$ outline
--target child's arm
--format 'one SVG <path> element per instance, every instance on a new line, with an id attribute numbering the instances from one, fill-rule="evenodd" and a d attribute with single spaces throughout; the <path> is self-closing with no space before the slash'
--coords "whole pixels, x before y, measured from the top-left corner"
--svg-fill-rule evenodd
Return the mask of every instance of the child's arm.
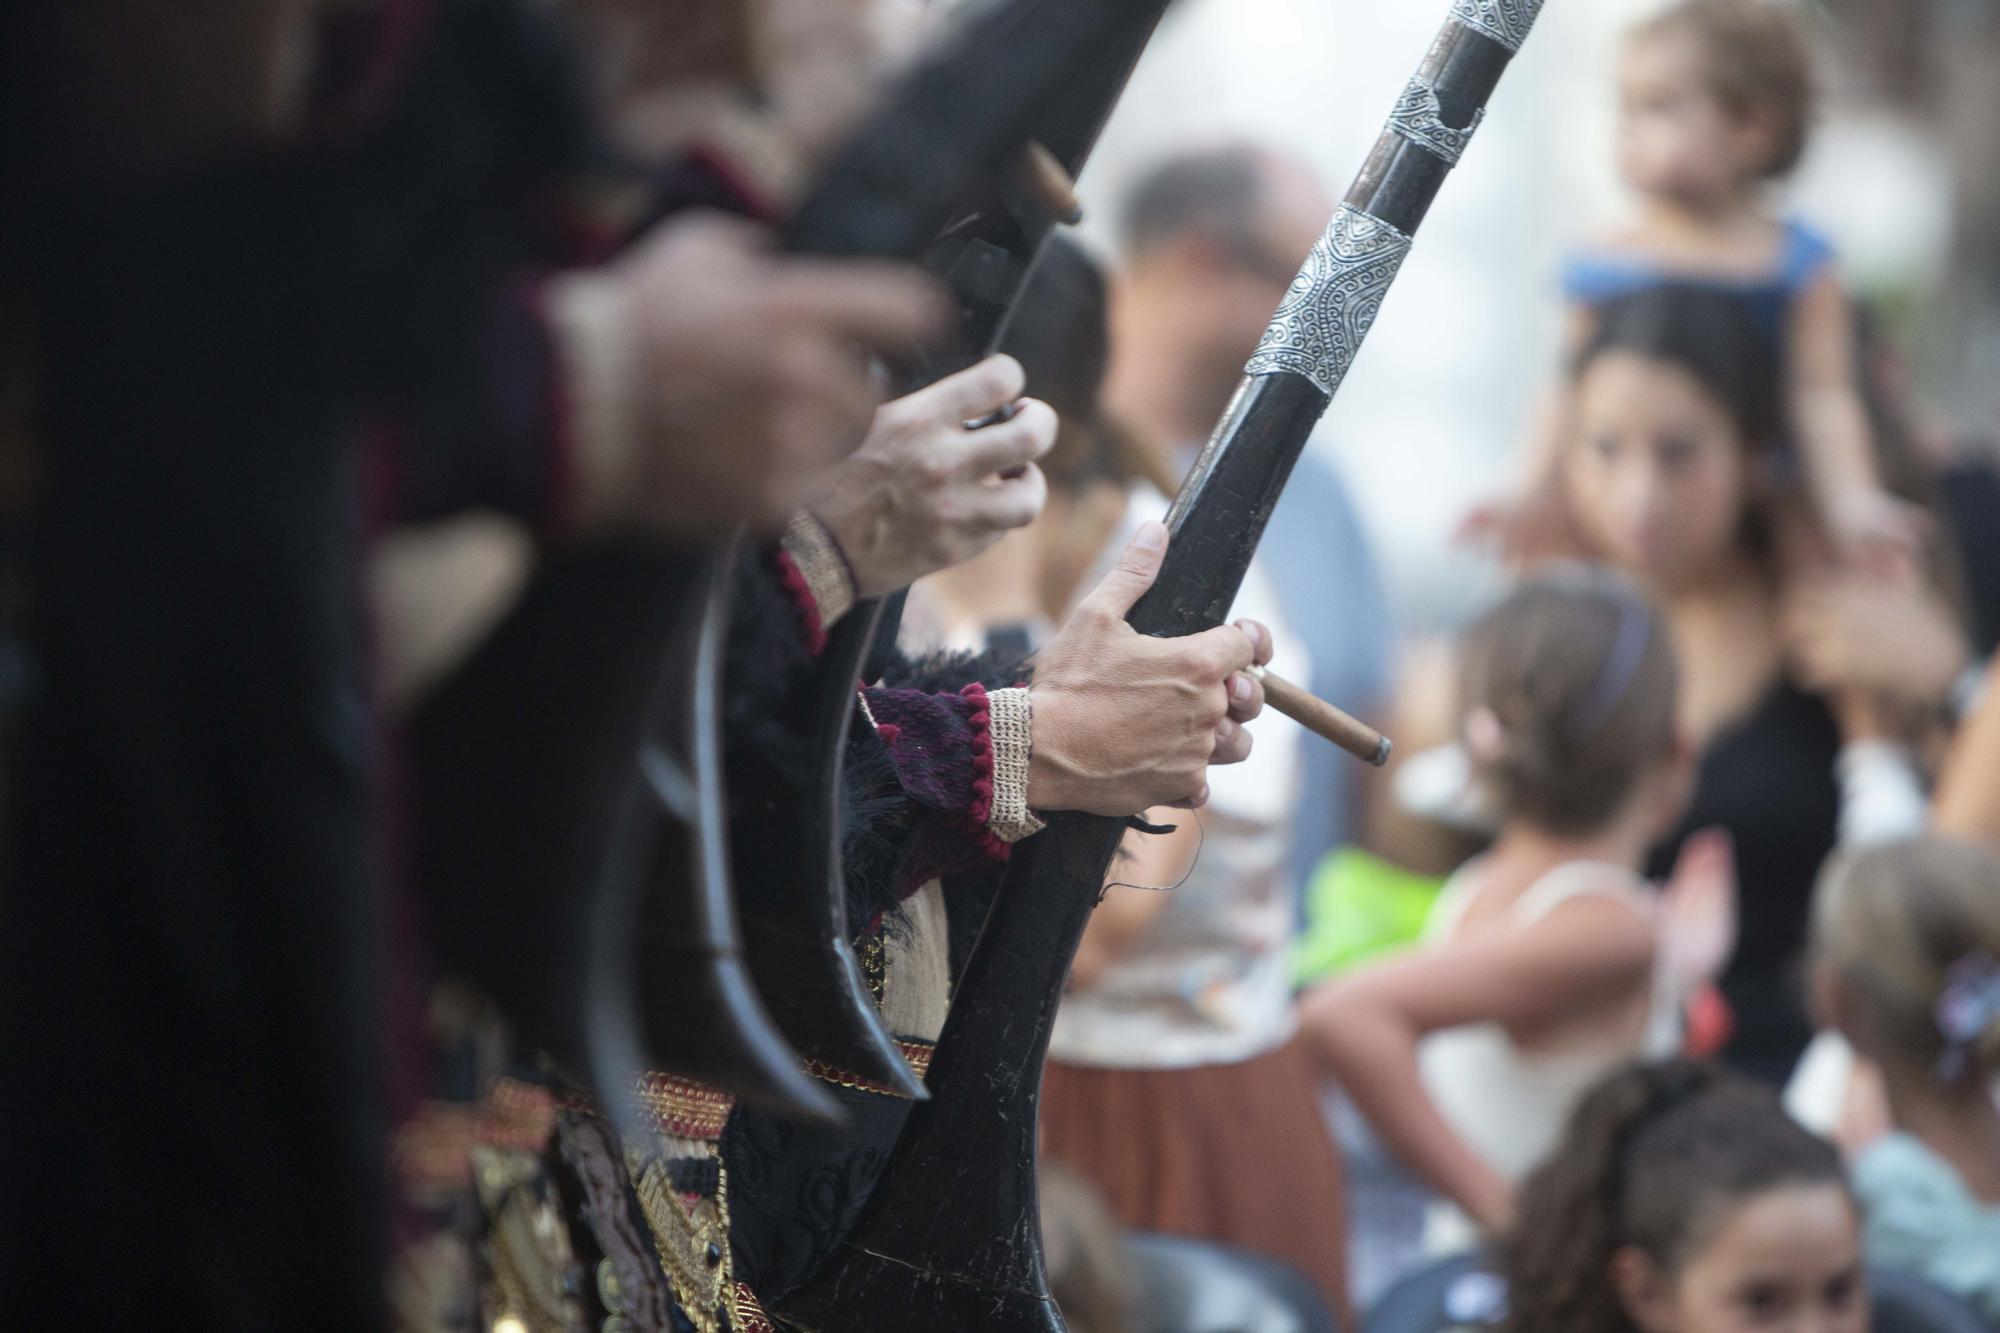
<path id="1" fill-rule="evenodd" d="M 1623 902 L 1592 896 L 1569 900 L 1527 927 L 1366 968 L 1315 988 L 1302 1004 L 1302 1027 L 1309 1044 L 1399 1159 L 1487 1228 L 1498 1228 L 1507 1222 L 1513 1185 L 1459 1137 L 1429 1096 L 1418 1066 L 1418 1043 L 1428 1032 L 1489 1021 L 1509 1028 L 1534 1026 L 1630 995 L 1649 978 L 1656 951 L 1654 927 Z"/>
<path id="2" fill-rule="evenodd" d="M 1906 562 L 1916 542 L 1913 521 L 1906 508 L 1883 490 L 1871 447 L 1870 425 L 1856 381 L 1853 308 L 1837 275 L 1829 268 L 1811 281 L 1794 303 L 1790 325 L 1787 407 L 1800 450 L 1808 492 L 1839 552 L 1877 564 Z"/>

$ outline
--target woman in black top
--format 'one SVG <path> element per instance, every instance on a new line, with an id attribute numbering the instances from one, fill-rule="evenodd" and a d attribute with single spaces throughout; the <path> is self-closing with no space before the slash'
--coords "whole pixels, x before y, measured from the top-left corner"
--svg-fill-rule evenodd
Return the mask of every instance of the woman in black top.
<path id="1" fill-rule="evenodd" d="M 1645 583 L 1668 618 L 1685 672 L 1682 727 L 1702 757 L 1688 813 L 1656 850 L 1652 870 L 1664 874 L 1690 833 L 1715 826 L 1727 830 L 1735 843 L 1739 890 L 1740 942 L 1720 981 L 1735 1021 L 1724 1059 L 1767 1082 L 1784 1081 L 1810 1035 L 1798 970 L 1815 876 L 1839 836 L 1842 800 L 1835 767 L 1845 741 L 1891 737 L 1889 719 L 1873 698 L 1820 672 L 1803 672 L 1786 609 L 1813 569 L 1812 544 L 1779 482 L 1783 425 L 1771 350 L 1724 297 L 1669 285 L 1611 303 L 1575 360 L 1575 410 L 1559 473 L 1567 508 L 1584 549 Z M 1914 574 L 1906 591 L 1925 595 Z"/>

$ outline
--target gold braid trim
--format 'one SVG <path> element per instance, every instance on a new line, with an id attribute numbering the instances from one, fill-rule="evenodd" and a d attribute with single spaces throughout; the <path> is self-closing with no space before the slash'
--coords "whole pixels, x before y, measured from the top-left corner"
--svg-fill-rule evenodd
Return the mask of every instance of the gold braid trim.
<path id="1" fill-rule="evenodd" d="M 636 1082 L 636 1098 L 656 1129 L 665 1137 L 710 1142 L 718 1141 L 734 1105 L 733 1098 L 724 1092 L 693 1080 L 662 1072 L 642 1074 Z"/>
<path id="2" fill-rule="evenodd" d="M 806 1057 L 804 1064 L 807 1073 L 826 1082 L 845 1088 L 891 1097 L 901 1097 L 900 1093 L 880 1083 L 860 1077 L 820 1060 Z M 936 1048 L 932 1043 L 898 1039 L 895 1044 L 920 1081 L 926 1077 Z"/>

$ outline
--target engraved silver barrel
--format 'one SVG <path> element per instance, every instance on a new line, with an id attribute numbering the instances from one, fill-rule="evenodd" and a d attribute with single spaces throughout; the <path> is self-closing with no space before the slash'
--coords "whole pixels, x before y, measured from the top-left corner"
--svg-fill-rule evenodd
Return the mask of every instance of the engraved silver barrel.
<path id="1" fill-rule="evenodd" d="M 1454 0 L 1449 17 L 1404 90 L 1324 235 L 1312 250 L 1252 355 L 1237 395 L 1184 483 L 1167 519 L 1174 538 L 1161 579 L 1132 615 L 1133 624 L 1150 634 L 1186 635 L 1221 623 L 1297 456 L 1352 364 L 1436 195 L 1482 122 L 1487 101 L 1540 11 L 1541 0 Z"/>

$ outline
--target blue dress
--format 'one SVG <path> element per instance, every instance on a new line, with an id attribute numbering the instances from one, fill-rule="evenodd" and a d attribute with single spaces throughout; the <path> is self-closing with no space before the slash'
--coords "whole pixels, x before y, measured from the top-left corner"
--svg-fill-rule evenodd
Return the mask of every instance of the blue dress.
<path id="1" fill-rule="evenodd" d="M 1562 278 L 1563 293 L 1570 302 L 1595 307 L 1635 292 L 1661 286 L 1679 286 L 1722 294 L 1739 302 L 1755 328 L 1782 354 L 1792 302 L 1831 264 L 1835 252 L 1826 238 L 1797 219 L 1787 219 L 1783 224 L 1783 241 L 1777 263 L 1768 273 L 1749 278 L 1667 267 L 1651 257 L 1624 252 L 1586 250 L 1573 254 L 1564 264 Z"/>

